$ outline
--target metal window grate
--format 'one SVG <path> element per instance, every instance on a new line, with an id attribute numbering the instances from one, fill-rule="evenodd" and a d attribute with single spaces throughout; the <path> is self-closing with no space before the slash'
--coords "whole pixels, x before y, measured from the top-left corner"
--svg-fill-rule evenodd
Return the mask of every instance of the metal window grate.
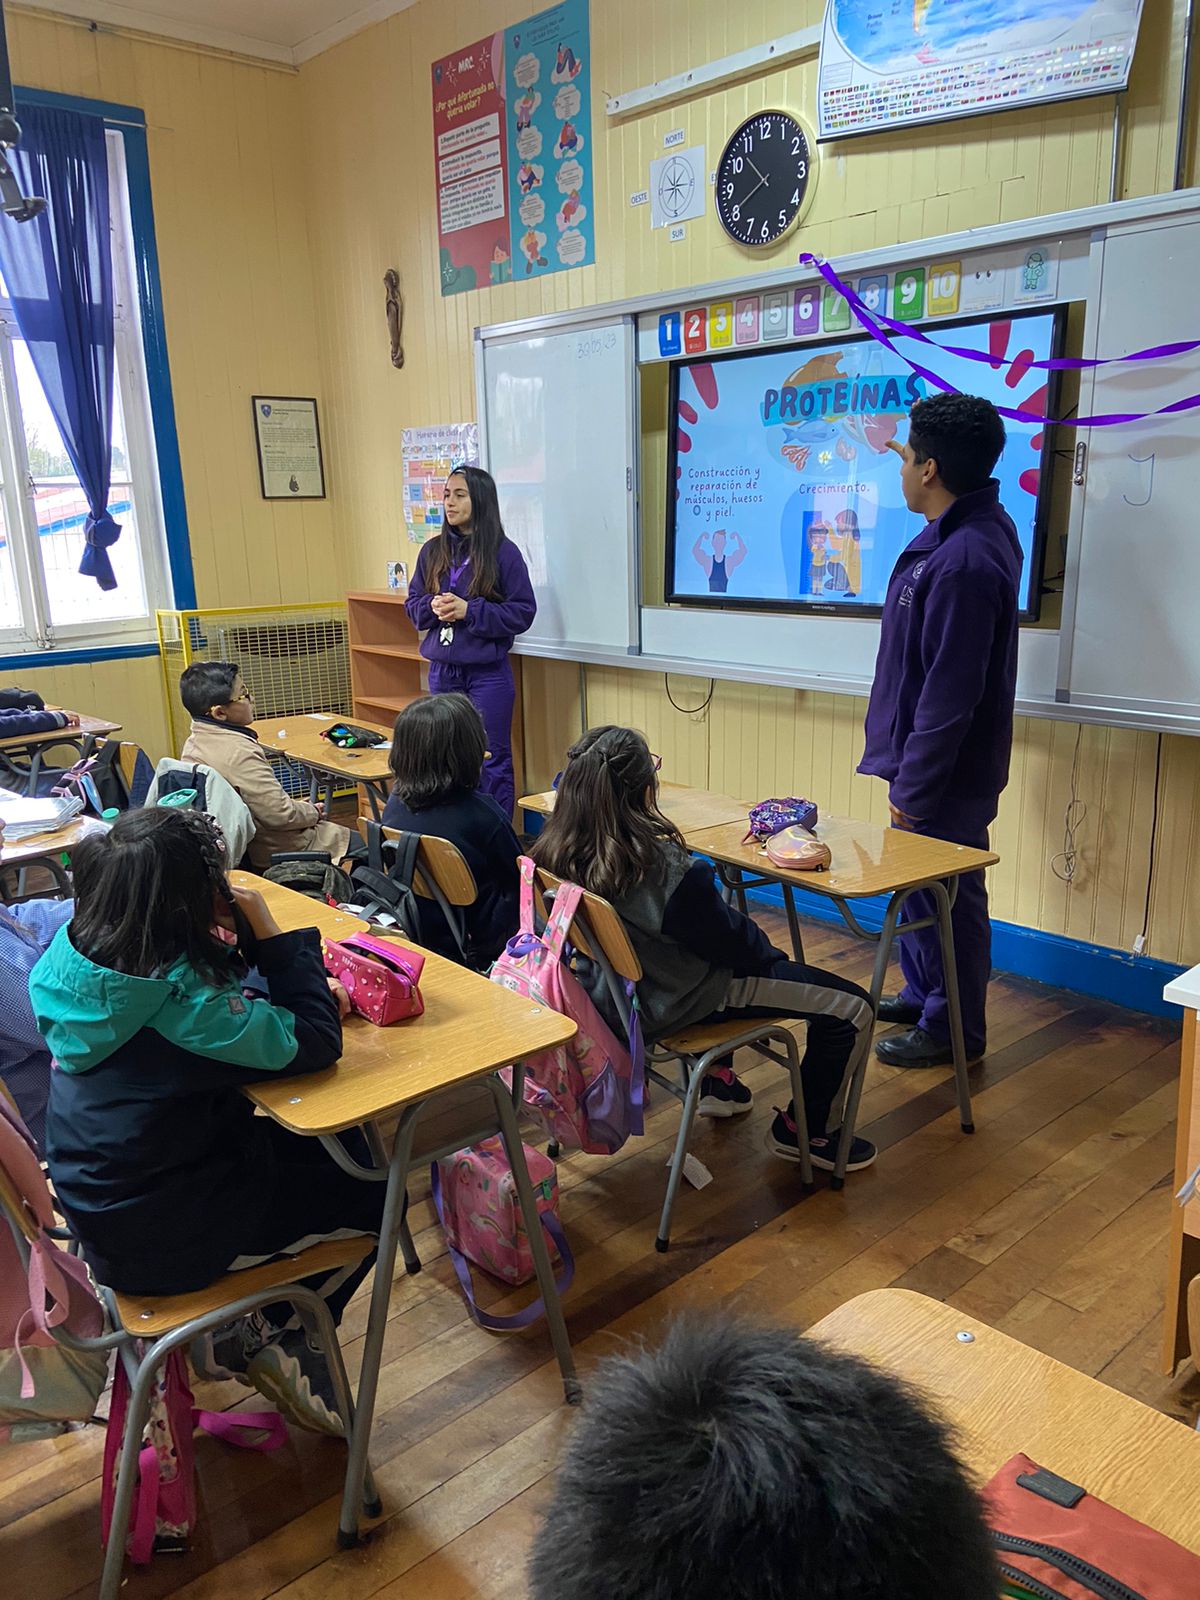
<path id="1" fill-rule="evenodd" d="M 179 696 L 179 678 L 184 669 L 198 660 L 228 660 L 237 662 L 248 687 L 253 691 L 258 714 L 272 717 L 317 712 L 349 717 L 352 711 L 346 608 L 343 602 L 304 605 L 192 610 L 161 610 L 156 613 L 163 677 L 163 692 L 172 749 L 178 755 L 188 735 L 190 719 Z M 303 789 L 295 769 L 280 762 L 280 777 L 291 793 Z"/>

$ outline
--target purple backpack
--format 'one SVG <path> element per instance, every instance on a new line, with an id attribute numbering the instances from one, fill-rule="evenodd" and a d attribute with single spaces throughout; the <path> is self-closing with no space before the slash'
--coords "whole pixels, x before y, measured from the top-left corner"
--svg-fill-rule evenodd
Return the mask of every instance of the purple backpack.
<path id="1" fill-rule="evenodd" d="M 761 843 L 789 827 L 796 826 L 812 831 L 818 820 L 818 810 L 815 802 L 795 797 L 767 799 L 754 805 L 749 812 L 749 824 L 744 843 L 752 838 Z"/>

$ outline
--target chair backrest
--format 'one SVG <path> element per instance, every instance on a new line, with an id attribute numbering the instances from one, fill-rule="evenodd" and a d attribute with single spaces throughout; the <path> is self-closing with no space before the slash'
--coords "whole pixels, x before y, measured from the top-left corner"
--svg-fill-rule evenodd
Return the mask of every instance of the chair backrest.
<path id="1" fill-rule="evenodd" d="M 603 973 L 608 990 L 624 1023 L 629 1024 L 629 1001 L 625 988 L 625 981 L 635 984 L 642 978 L 642 969 L 619 914 L 606 899 L 585 890 L 571 923 L 570 942 L 580 953 L 594 961 Z M 563 880 L 539 866 L 536 870 L 537 884 L 548 907 Z"/>
<path id="2" fill-rule="evenodd" d="M 474 905 L 478 893 L 477 886 L 469 866 L 459 850 L 452 842 L 430 835 L 421 835 L 412 888 L 421 897 L 459 907 Z M 381 831 L 384 842 L 396 843 L 402 836 L 399 830 L 383 827 Z M 365 839 L 371 818 L 359 817 L 359 831 Z"/>

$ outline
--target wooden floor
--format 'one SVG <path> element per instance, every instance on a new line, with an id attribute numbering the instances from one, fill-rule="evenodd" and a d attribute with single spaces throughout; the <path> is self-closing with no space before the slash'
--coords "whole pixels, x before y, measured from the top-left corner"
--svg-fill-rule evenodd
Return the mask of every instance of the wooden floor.
<path id="1" fill-rule="evenodd" d="M 562 1212 L 579 1260 L 566 1314 L 582 1372 L 623 1338 L 654 1335 L 668 1315 L 687 1305 L 808 1324 L 859 1292 L 893 1283 L 938 1297 L 1143 1400 L 1183 1415 L 1183 1400 L 1157 1371 L 1177 1078 L 1177 1031 L 1172 1025 L 1014 979 L 992 984 L 989 1057 L 973 1071 L 977 1134 L 960 1134 L 947 1071 L 898 1073 L 875 1065 L 863 1103 L 863 1129 L 881 1148 L 876 1168 L 848 1178 L 845 1191 L 798 1195 L 796 1171 L 763 1149 L 771 1105 L 785 1103 L 784 1075 L 771 1064 L 740 1063 L 759 1101 L 751 1117 L 698 1127 L 693 1148 L 716 1176 L 709 1187 L 680 1194 L 670 1254 L 656 1255 L 652 1245 L 678 1109 L 657 1104 L 645 1137 L 609 1160 L 574 1156 L 561 1164 Z M 161 1559 L 125 1584 L 129 1600 L 176 1594 L 195 1600 L 362 1600 L 366 1597 L 513 1600 L 524 1595 L 523 1560 L 574 1412 L 567 1411 L 544 1334 L 495 1340 L 467 1321 L 422 1184 L 414 1187 L 411 1218 L 426 1270 L 395 1282 L 372 1453 L 387 1514 L 365 1549 L 339 1554 L 332 1548 L 344 1451 L 336 1443 L 301 1434 L 274 1456 L 245 1455 L 202 1437 L 196 1446 L 200 1526 L 192 1555 Z M 92 1596 L 97 1573 L 101 1430 L 88 1428 L 55 1442 L 0 1449 L 0 1592 L 27 1600 Z M 808 957 L 866 982 L 868 949 L 834 930 L 808 928 Z M 360 1352 L 366 1303 L 359 1296 L 343 1327 L 353 1377 Z M 244 1389 L 199 1384 L 197 1403 L 216 1408 L 246 1402 Z"/>

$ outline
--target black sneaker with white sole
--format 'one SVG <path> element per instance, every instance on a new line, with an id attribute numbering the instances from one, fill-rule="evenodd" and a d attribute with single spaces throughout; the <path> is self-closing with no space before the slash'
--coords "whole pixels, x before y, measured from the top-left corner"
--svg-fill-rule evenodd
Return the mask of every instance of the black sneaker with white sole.
<path id="1" fill-rule="evenodd" d="M 768 1137 L 768 1148 L 781 1158 L 794 1162 L 799 1162 L 799 1148 L 796 1126 L 792 1118 L 785 1112 L 777 1109 Z M 835 1168 L 840 1130 L 834 1129 L 823 1136 L 809 1140 L 810 1159 L 814 1168 L 832 1172 Z M 877 1149 L 870 1141 L 854 1136 L 852 1140 L 846 1168 L 847 1172 L 863 1170 L 876 1162 Z"/>
<path id="2" fill-rule="evenodd" d="M 194 1371 L 199 1378 L 212 1381 L 236 1380 L 248 1386 L 250 1381 L 246 1374 L 250 1360 L 280 1332 L 264 1315 L 261 1309 L 219 1329 L 213 1334 L 203 1335 L 192 1341 L 189 1351 L 189 1357 Z"/>
<path id="3" fill-rule="evenodd" d="M 722 1067 L 711 1070 L 703 1079 L 696 1113 L 701 1116 L 724 1119 L 746 1114 L 753 1109 L 753 1093 L 730 1068 Z"/>
<path id="4" fill-rule="evenodd" d="M 248 1379 L 261 1395 L 271 1400 L 286 1419 L 310 1431 L 343 1436 L 345 1431 L 337 1406 L 325 1358 L 301 1329 L 284 1330 L 253 1356 L 247 1370 Z"/>

